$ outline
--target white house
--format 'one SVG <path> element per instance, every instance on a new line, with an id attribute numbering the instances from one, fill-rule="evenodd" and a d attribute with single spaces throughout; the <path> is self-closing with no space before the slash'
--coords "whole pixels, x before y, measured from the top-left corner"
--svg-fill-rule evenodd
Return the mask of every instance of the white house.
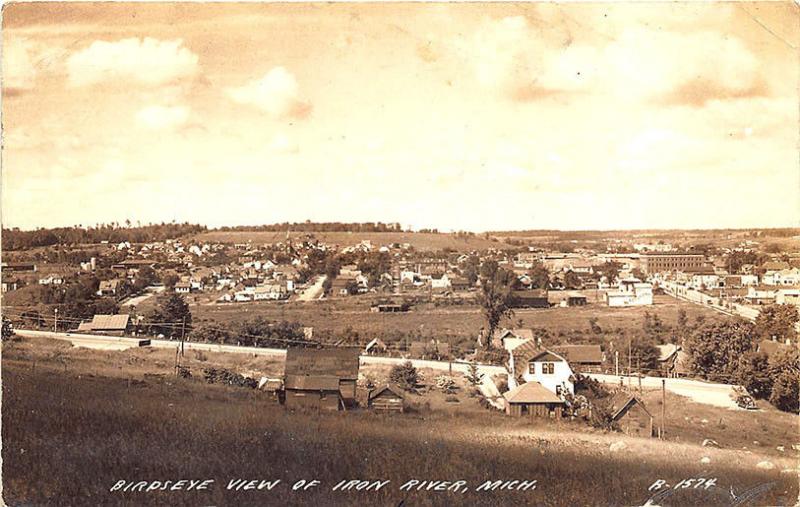
<path id="1" fill-rule="evenodd" d="M 636 278 L 620 279 L 618 291 L 610 291 L 606 293 L 608 305 L 614 307 L 653 305 L 653 284 L 642 282 Z"/>
<path id="2" fill-rule="evenodd" d="M 800 289 L 781 289 L 777 291 L 775 298 L 775 302 L 778 304 L 791 304 L 796 306 L 800 306 Z"/>
<path id="3" fill-rule="evenodd" d="M 769 271 L 764 274 L 763 279 L 763 283 L 766 285 L 800 285 L 800 268 L 794 268 L 790 269 L 786 269 L 775 271 Z"/>
<path id="4" fill-rule="evenodd" d="M 691 276 L 691 286 L 697 289 L 707 289 L 716 288 L 720 286 L 720 276 L 716 274 L 702 273 L 698 273 Z"/>
<path id="5" fill-rule="evenodd" d="M 573 372 L 565 358 L 549 350 L 540 348 L 533 339 L 516 347 L 510 352 L 509 367 L 510 372 L 508 385 L 511 390 L 519 384 L 519 379 L 523 382 L 538 382 L 547 389 L 557 395 L 562 396 L 567 393 L 574 394 Z"/>
<path id="6" fill-rule="evenodd" d="M 772 290 L 762 290 L 751 286 L 748 291 L 744 298 L 749 304 L 757 305 L 766 304 L 773 304 L 776 300 L 776 291 Z"/>
<path id="7" fill-rule="evenodd" d="M 447 289 L 451 287 L 451 281 L 447 275 L 448 274 L 443 274 L 440 278 L 431 277 L 431 288 L 436 289 Z"/>
<path id="8" fill-rule="evenodd" d="M 253 299 L 253 292 L 249 291 L 237 291 L 234 295 L 234 301 L 239 302 L 245 302 L 252 301 Z"/>
<path id="9" fill-rule="evenodd" d="M 264 284 L 256 287 L 252 294 L 254 300 L 276 300 L 285 299 L 289 296 L 285 286 L 280 284 Z"/>

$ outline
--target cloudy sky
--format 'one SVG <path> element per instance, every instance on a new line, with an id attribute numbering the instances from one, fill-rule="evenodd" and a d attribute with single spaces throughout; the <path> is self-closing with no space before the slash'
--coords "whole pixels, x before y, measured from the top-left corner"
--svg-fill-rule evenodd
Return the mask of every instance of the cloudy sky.
<path id="1" fill-rule="evenodd" d="M 300 221 L 387 221 L 415 227 L 470 230 L 551 228 L 572 229 L 800 226 L 800 170 L 798 164 L 799 9 L 791 3 L 691 4 L 461 4 L 327 5 L 277 4 L 96 4 L 11 4 L 3 10 L 3 226 L 25 228 L 118 221 L 192 221 L 214 226 Z"/>

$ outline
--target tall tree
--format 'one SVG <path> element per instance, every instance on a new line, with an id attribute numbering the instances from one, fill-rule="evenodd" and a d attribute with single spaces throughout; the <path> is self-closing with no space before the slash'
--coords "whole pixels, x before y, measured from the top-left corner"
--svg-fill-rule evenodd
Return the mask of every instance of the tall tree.
<path id="1" fill-rule="evenodd" d="M 582 281 L 579 276 L 574 272 L 570 270 L 565 273 L 564 278 L 564 284 L 565 288 L 572 290 L 579 289 L 583 286 Z"/>
<path id="2" fill-rule="evenodd" d="M 148 321 L 155 323 L 150 326 L 152 332 L 159 333 L 171 337 L 180 337 L 183 330 L 184 322 L 187 332 L 191 323 L 192 316 L 188 305 L 180 294 L 173 293 L 166 293 L 158 295 L 156 301 L 156 306 L 151 312 L 148 317 Z"/>
<path id="3" fill-rule="evenodd" d="M 724 320 L 715 320 L 701 324 L 691 332 L 686 339 L 685 345 L 690 357 L 690 367 L 694 373 L 704 378 L 725 381 L 735 376 L 739 360 L 743 355 L 754 349 L 754 341 L 755 333 L 753 324 L 738 318 L 732 318 Z"/>
<path id="4" fill-rule="evenodd" d="M 787 304 L 773 304 L 762 308 L 755 322 L 755 328 L 759 337 L 763 339 L 776 339 L 782 341 L 789 339 L 794 340 L 797 335 L 795 326 L 800 319 L 800 315 L 796 306 Z"/>
<path id="5" fill-rule="evenodd" d="M 772 382 L 772 390 L 770 394 L 769 401 L 776 407 L 781 410 L 797 413 L 800 409 L 800 351 L 795 347 L 777 351 L 770 362 L 770 375 Z"/>
<path id="6" fill-rule="evenodd" d="M 487 326 L 487 333 L 485 337 L 485 347 L 491 350 L 493 336 L 503 318 L 509 318 L 513 317 L 512 303 L 513 299 L 513 290 L 517 279 L 514 273 L 499 267 L 496 261 L 490 260 L 483 263 L 480 270 L 481 290 L 478 296 L 479 303 L 482 307 Z"/>

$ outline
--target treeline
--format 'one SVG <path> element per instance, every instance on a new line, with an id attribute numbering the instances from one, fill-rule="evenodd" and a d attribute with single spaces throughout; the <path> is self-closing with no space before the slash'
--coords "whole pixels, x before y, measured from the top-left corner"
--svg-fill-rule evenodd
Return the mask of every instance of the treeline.
<path id="1" fill-rule="evenodd" d="M 80 226 L 30 230 L 21 230 L 17 228 L 2 230 L 3 247 L 7 250 L 19 250 L 37 247 L 57 245 L 96 244 L 105 241 L 112 243 L 128 242 L 135 243 L 162 241 L 207 231 L 207 227 L 202 225 L 185 223 L 170 223 L 152 224 L 132 226 L 129 221 L 123 224 L 116 223 L 102 224 L 92 227 L 84 227 Z"/>
<path id="2" fill-rule="evenodd" d="M 308 221 L 300 223 L 294 222 L 288 222 L 255 226 L 224 226 L 216 229 L 225 232 L 283 232 L 287 231 L 298 232 L 406 232 L 399 223 L 368 222 L 360 223 L 326 222 L 315 222 Z"/>

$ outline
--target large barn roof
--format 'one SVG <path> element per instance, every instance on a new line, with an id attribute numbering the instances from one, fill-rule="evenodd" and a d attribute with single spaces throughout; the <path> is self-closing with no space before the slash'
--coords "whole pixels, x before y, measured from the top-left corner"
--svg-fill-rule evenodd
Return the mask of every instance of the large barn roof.
<path id="1" fill-rule="evenodd" d="M 126 314 L 110 315 L 94 315 L 91 324 L 91 330 L 125 330 L 129 324 L 130 315 Z"/>
<path id="2" fill-rule="evenodd" d="M 285 369 L 285 375 L 327 375 L 345 379 L 357 379 L 359 368 L 359 349 L 353 348 L 333 348 L 325 349 L 291 348 L 287 350 Z"/>
<path id="3" fill-rule="evenodd" d="M 310 390 L 338 391 L 339 387 L 339 378 L 335 376 L 323 375 L 287 375 L 284 386 L 287 389 Z"/>
<path id="4" fill-rule="evenodd" d="M 555 352 L 563 356 L 569 363 L 580 364 L 598 364 L 602 363 L 603 355 L 600 345 L 563 345 L 552 348 Z"/>

